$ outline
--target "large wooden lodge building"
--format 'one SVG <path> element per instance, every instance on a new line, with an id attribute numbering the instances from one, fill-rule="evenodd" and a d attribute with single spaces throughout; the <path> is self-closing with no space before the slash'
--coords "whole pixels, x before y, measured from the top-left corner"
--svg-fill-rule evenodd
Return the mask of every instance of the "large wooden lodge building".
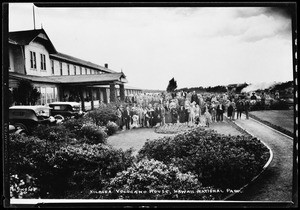
<path id="1" fill-rule="evenodd" d="M 123 85 L 128 82 L 123 72 L 117 72 L 108 68 L 107 63 L 103 66 L 68 55 L 58 52 L 55 48 L 44 29 L 9 32 L 9 86 L 10 90 L 18 87 L 18 81 L 23 80 L 30 81 L 35 88 L 41 93 L 41 97 L 36 104 L 43 105 L 56 101 L 80 101 L 83 110 L 87 110 L 97 108 L 102 103 L 108 103 L 118 101 L 124 101 L 126 95 L 141 93 L 142 89 L 130 88 Z"/>

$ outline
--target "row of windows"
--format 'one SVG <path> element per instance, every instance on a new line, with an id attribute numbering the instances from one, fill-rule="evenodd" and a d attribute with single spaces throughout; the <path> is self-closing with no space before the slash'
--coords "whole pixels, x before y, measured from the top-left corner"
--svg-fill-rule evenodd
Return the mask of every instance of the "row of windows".
<path id="1" fill-rule="evenodd" d="M 91 69 L 81 67 L 81 66 L 72 65 L 73 70 L 73 74 L 71 74 L 71 69 L 70 64 L 67 64 L 67 74 L 70 75 L 76 75 L 77 73 L 77 68 L 79 68 L 79 73 L 80 75 L 87 74 L 102 74 L 103 72 Z M 60 74 L 61 75 L 63 75 L 63 63 L 61 62 L 59 62 Z M 51 60 L 51 64 L 52 74 L 55 74 L 54 64 L 54 60 Z"/>
<path id="2" fill-rule="evenodd" d="M 33 69 L 37 69 L 36 54 L 35 52 L 31 51 L 30 52 L 30 67 Z M 40 69 L 42 70 L 46 70 L 46 56 L 44 54 L 40 54 Z"/>
<path id="3" fill-rule="evenodd" d="M 99 74 L 103 73 L 103 72 L 96 70 L 85 68 L 84 68 L 80 66 L 73 65 L 73 74 L 71 74 L 70 65 L 71 64 L 67 64 L 67 74 L 70 75 L 76 75 L 77 73 L 76 69 L 79 67 L 79 73 L 80 75 L 85 74 Z M 36 54 L 36 52 L 32 51 L 30 51 L 30 65 L 31 69 L 37 69 Z M 46 71 L 46 57 L 44 54 L 40 54 L 40 69 L 44 71 Z M 54 67 L 54 60 L 51 60 L 51 68 L 53 76 L 55 74 Z M 60 70 L 60 75 L 64 75 L 63 74 L 62 62 L 59 62 Z"/>

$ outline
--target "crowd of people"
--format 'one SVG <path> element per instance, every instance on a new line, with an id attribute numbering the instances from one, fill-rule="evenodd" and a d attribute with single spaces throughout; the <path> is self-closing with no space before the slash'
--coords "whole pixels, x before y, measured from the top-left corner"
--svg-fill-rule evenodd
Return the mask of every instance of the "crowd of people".
<path id="1" fill-rule="evenodd" d="M 210 123 L 224 122 L 224 114 L 227 114 L 228 119 L 233 120 L 241 118 L 242 113 L 245 113 L 247 119 L 249 118 L 250 102 L 251 98 L 240 95 L 217 94 L 209 93 L 196 94 L 196 92 L 182 92 L 172 93 L 140 94 L 130 98 L 127 102 L 126 105 L 117 107 L 117 112 L 118 120 L 117 122 L 121 129 L 125 128 L 127 129 L 143 127 L 154 127 L 167 124 L 184 123 L 190 126 L 196 125 L 197 126 L 209 127 Z"/>

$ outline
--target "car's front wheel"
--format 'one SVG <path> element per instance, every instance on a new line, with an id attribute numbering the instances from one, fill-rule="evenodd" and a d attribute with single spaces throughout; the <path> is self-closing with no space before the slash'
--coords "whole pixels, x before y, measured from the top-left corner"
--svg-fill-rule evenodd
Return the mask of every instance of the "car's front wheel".
<path id="1" fill-rule="evenodd" d="M 57 122 L 61 122 L 65 120 L 65 118 L 61 115 L 55 115 L 54 117 Z"/>
<path id="2" fill-rule="evenodd" d="M 15 129 L 16 127 L 16 133 L 22 134 L 21 133 L 27 134 L 29 132 L 27 126 L 26 126 L 22 123 L 16 123 L 17 124 L 14 124 Z"/>

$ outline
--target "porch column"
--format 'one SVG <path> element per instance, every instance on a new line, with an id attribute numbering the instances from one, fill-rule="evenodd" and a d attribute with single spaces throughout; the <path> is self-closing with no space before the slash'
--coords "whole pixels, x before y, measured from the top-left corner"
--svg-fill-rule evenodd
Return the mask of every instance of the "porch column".
<path id="1" fill-rule="evenodd" d="M 83 94 L 83 90 L 84 92 L 83 88 L 80 88 L 79 92 L 80 96 L 81 104 L 82 111 L 85 111 L 85 104 Z"/>
<path id="2" fill-rule="evenodd" d="M 124 84 L 121 84 L 119 85 L 120 89 L 120 99 L 123 103 L 125 100 L 125 91 Z"/>
<path id="3" fill-rule="evenodd" d="M 96 88 L 96 92 L 97 96 L 96 100 L 100 100 L 99 101 L 101 100 L 100 93 L 100 88 Z"/>
<path id="4" fill-rule="evenodd" d="M 64 95 L 63 87 L 59 85 L 57 89 L 58 93 L 57 92 L 58 96 L 58 101 L 63 101 Z"/>
<path id="5" fill-rule="evenodd" d="M 108 98 L 106 88 L 101 89 L 103 90 L 103 101 L 106 105 L 108 102 Z"/>
<path id="6" fill-rule="evenodd" d="M 110 84 L 110 102 L 116 102 L 116 93 L 115 84 Z"/>
<path id="7" fill-rule="evenodd" d="M 91 110 L 95 109 L 94 108 L 94 99 L 93 92 L 93 88 L 91 88 L 93 87 L 89 88 L 91 101 Z"/>

